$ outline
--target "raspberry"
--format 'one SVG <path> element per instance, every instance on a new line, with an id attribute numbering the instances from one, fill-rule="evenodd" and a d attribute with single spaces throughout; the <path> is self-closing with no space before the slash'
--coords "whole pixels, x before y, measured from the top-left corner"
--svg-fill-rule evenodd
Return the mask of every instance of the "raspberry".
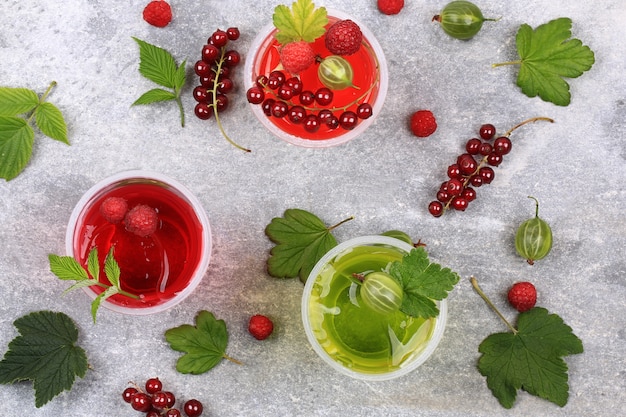
<path id="1" fill-rule="evenodd" d="M 128 210 L 128 205 L 125 199 L 118 197 L 108 197 L 101 203 L 100 208 L 100 212 L 107 221 L 111 223 L 118 223 L 123 220 Z"/>
<path id="2" fill-rule="evenodd" d="M 437 128 L 436 120 L 432 112 L 428 110 L 419 110 L 412 115 L 410 121 L 410 128 L 414 135 L 421 137 L 425 137 L 429 136 L 434 133 Z"/>
<path id="3" fill-rule="evenodd" d="M 152 208 L 144 204 L 140 204 L 132 208 L 126 215 L 124 221 L 127 230 L 139 236 L 144 237 L 149 235 L 156 231 L 158 224 L 158 217 L 156 211 Z"/>
<path id="4" fill-rule="evenodd" d="M 380 12 L 387 15 L 394 15 L 399 13 L 404 6 L 404 0 L 378 0 L 377 4 Z"/>
<path id="5" fill-rule="evenodd" d="M 360 48 L 363 36 L 359 26 L 351 20 L 347 19 L 336 22 L 327 29 L 325 40 L 325 44 L 327 48 L 332 54 L 345 56 L 356 53 Z"/>
<path id="6" fill-rule="evenodd" d="M 263 340 L 270 336 L 273 330 L 273 324 L 271 320 L 267 317 L 263 315 L 255 315 L 250 318 L 249 322 L 248 329 L 252 336 L 259 340 Z"/>
<path id="7" fill-rule="evenodd" d="M 536 289 L 532 283 L 528 282 L 518 282 L 512 286 L 508 293 L 508 300 L 511 305 L 520 312 L 524 312 L 529 310 L 535 306 L 537 295 Z"/>
<path id="8" fill-rule="evenodd" d="M 170 5 L 166 1 L 158 0 L 154 0 L 147 4 L 143 11 L 143 17 L 145 21 L 154 26 L 159 27 L 164 27 L 168 25 L 172 19 L 172 13 Z"/>
<path id="9" fill-rule="evenodd" d="M 296 42 L 291 42 L 283 46 L 280 52 L 280 56 L 281 62 L 285 70 L 293 74 L 297 74 L 305 70 L 315 63 L 316 56 L 311 45 L 305 41 L 294 41 Z"/>

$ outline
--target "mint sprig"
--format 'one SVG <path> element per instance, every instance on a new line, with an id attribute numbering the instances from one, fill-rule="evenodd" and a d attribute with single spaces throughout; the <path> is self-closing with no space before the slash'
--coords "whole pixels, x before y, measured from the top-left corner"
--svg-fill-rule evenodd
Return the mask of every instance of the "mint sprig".
<path id="1" fill-rule="evenodd" d="M 22 172 L 28 163 L 32 155 L 35 133 L 31 124 L 34 123 L 43 134 L 53 139 L 69 145 L 67 134 L 67 127 L 61 111 L 54 105 L 46 101 L 49 94 L 56 85 L 54 80 L 49 86 L 40 99 L 34 90 L 23 88 L 0 87 L 0 177 L 8 181 L 14 178 Z"/>
<path id="2" fill-rule="evenodd" d="M 89 253 L 87 261 L 87 271 L 71 256 L 60 256 L 53 254 L 49 255 L 50 270 L 60 279 L 65 281 L 72 280 L 77 282 L 64 291 L 64 294 L 76 289 L 92 286 L 98 286 L 106 289 L 92 301 L 91 308 L 91 313 L 94 323 L 96 322 L 96 314 L 102 302 L 108 298 L 116 294 L 120 294 L 130 298 L 139 299 L 139 296 L 127 292 L 121 289 L 120 282 L 120 276 L 121 272 L 118 264 L 113 255 L 113 248 L 112 246 L 104 261 L 104 268 L 105 276 L 111 284 L 111 286 L 99 281 L 100 269 L 98 254 L 98 250 L 95 246 Z"/>
<path id="3" fill-rule="evenodd" d="M 37 311 L 21 317 L 13 322 L 20 334 L 9 343 L 8 350 L 0 363 L 0 384 L 11 384 L 15 382 L 28 380 L 32 381 L 35 392 L 35 405 L 38 409 L 64 390 L 70 390 L 77 376 L 83 379 L 88 368 L 86 353 L 77 343 L 78 337 L 78 330 L 72 319 L 64 313 L 45 311 Z"/>
<path id="4" fill-rule="evenodd" d="M 172 91 L 166 90 L 162 88 L 155 88 L 148 91 L 138 98 L 132 105 L 144 105 L 173 100 L 177 103 L 180 113 L 181 126 L 184 127 L 185 120 L 181 97 L 181 93 L 186 81 L 186 59 L 178 66 L 170 53 L 164 49 L 134 37 L 132 38 L 138 43 L 140 50 L 140 60 L 139 71 L 141 75 L 159 85 L 174 90 Z"/>

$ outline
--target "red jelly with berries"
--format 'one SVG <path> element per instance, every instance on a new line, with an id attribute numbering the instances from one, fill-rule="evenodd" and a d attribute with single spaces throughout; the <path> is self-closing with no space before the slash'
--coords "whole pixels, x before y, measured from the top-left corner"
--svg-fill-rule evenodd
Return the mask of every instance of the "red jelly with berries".
<path id="1" fill-rule="evenodd" d="M 114 310 L 143 314 L 160 311 L 179 303 L 198 285 L 206 270 L 210 256 L 211 244 L 209 224 L 203 209 L 193 195 L 181 185 L 158 174 L 147 174 L 143 172 L 127 172 L 107 179 L 96 185 L 86 193 L 76 207 L 70 221 L 66 242 L 68 253 L 87 269 L 87 259 L 92 248 L 97 247 L 101 268 L 98 280 L 110 286 L 103 269 L 105 256 L 113 247 L 113 255 L 120 268 L 120 285 L 123 290 L 137 296 L 137 299 L 118 294 L 106 299 L 103 305 Z M 112 222 L 101 214 L 101 204 L 111 196 L 126 200 L 129 211 L 140 204 L 150 207 L 157 213 L 157 229 L 145 237 L 129 230 L 125 221 Z M 104 288 L 93 286 L 87 289 L 93 297 L 102 292 Z"/>
<path id="2" fill-rule="evenodd" d="M 372 123 L 381 109 L 387 92 L 388 76 L 386 62 L 382 49 L 371 32 L 354 18 L 341 12 L 328 10 L 328 27 L 338 20 L 351 19 L 358 24 L 363 34 L 363 41 L 360 49 L 354 54 L 343 57 L 352 65 L 354 75 L 353 86 L 333 91 L 332 104 L 322 106 L 317 103 L 305 106 L 307 113 L 318 114 L 323 109 L 330 109 L 338 119 L 345 110 L 357 113 L 358 104 L 369 103 L 372 107 L 372 116 L 357 123 L 353 128 L 347 129 L 340 127 L 332 129 L 322 122 L 316 132 L 308 132 L 301 123 L 293 123 L 286 117 L 266 116 L 261 105 L 251 104 L 253 111 L 266 128 L 282 139 L 293 144 L 308 147 L 323 147 L 332 146 L 347 142 L 361 133 Z M 279 50 L 280 46 L 275 38 L 276 28 L 271 24 L 263 29 L 254 41 L 250 49 L 254 55 L 246 63 L 246 89 L 255 84 L 259 76 L 267 76 L 276 69 L 281 70 Z M 318 76 L 318 63 L 297 75 L 303 86 L 303 91 L 315 92 L 324 86 Z M 322 35 L 312 45 L 314 51 L 321 59 L 333 54 L 325 47 L 325 39 Z M 294 97 L 287 102 L 290 107 L 302 105 L 298 97 Z M 267 92 L 264 97 L 280 100 L 271 93 Z M 294 75 L 285 72 L 286 79 Z"/>

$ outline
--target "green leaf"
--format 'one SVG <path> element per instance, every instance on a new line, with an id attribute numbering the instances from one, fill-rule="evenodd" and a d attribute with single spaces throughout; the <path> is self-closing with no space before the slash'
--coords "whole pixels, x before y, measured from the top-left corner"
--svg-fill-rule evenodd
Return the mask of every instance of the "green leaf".
<path id="1" fill-rule="evenodd" d="M 307 42 L 313 42 L 325 33 L 325 27 L 328 22 L 326 9 L 323 7 L 316 8 L 311 0 L 299 0 L 293 2 L 291 10 L 285 5 L 279 5 L 274 9 L 273 20 L 274 25 L 278 30 L 275 36 L 278 42 L 283 45 L 290 42 L 303 40 Z"/>
<path id="2" fill-rule="evenodd" d="M 34 140 L 34 132 L 31 126 L 24 120 L 18 117 L 8 116 L 0 116 L 0 178 L 4 178 L 8 181 L 14 178 L 24 169 L 31 157 Z"/>
<path id="3" fill-rule="evenodd" d="M 177 69 L 174 79 L 174 86 L 176 91 L 180 91 L 184 86 L 186 81 L 186 60 L 184 60 L 181 64 Z"/>
<path id="4" fill-rule="evenodd" d="M 321 257 L 332 248 L 338 244 L 331 231 L 318 217 L 311 213 L 300 209 L 287 209 L 282 218 L 274 218 L 265 230 L 266 235 L 277 245 L 272 248 L 267 262 L 268 272 L 271 276 L 279 278 L 291 278 L 299 276 L 301 281 L 305 282 L 314 266 Z"/>
<path id="5" fill-rule="evenodd" d="M 177 69 L 175 61 L 171 54 L 164 49 L 148 43 L 137 38 L 132 38 L 139 44 L 140 50 L 140 59 L 139 72 L 145 77 L 162 86 L 170 88 L 174 88 L 176 84 L 175 81 Z"/>
<path id="6" fill-rule="evenodd" d="M 49 254 L 48 256 L 51 272 L 57 276 L 60 280 L 88 280 L 89 276 L 82 266 L 72 257 L 68 256 L 60 256 L 53 254 Z M 90 252 L 89 260 L 92 261 L 92 256 Z M 96 266 L 97 264 L 97 253 L 96 256 Z M 96 276 L 93 278 L 97 278 L 97 274 Z"/>
<path id="7" fill-rule="evenodd" d="M 595 61 L 594 52 L 588 47 L 583 45 L 579 39 L 570 39 L 572 22 L 570 18 L 559 18 L 539 26 L 534 30 L 527 24 L 521 25 L 516 36 L 516 42 L 518 53 L 520 57 L 520 68 L 516 83 L 529 98 L 538 96 L 543 100 L 562 106 L 568 106 L 571 100 L 569 85 L 563 78 L 574 78 L 578 77 L 591 68 Z"/>
<path id="8" fill-rule="evenodd" d="M 423 247 L 418 247 L 405 255 L 401 261 L 396 261 L 391 265 L 389 274 L 397 280 L 403 288 L 404 296 L 400 310 L 405 313 L 414 317 L 422 317 L 426 318 L 438 316 L 439 310 L 433 300 L 441 300 L 445 298 L 459 280 L 459 275 L 447 268 L 443 268 L 438 264 L 430 262 L 427 253 Z"/>
<path id="9" fill-rule="evenodd" d="M 70 145 L 67 136 L 67 127 L 61 111 L 54 105 L 48 102 L 43 102 L 35 110 L 35 119 L 37 127 L 47 136 L 51 138 Z"/>
<path id="10" fill-rule="evenodd" d="M 102 302 L 103 301 L 112 296 L 119 293 L 118 287 L 114 286 L 109 286 L 105 291 L 101 293 L 92 301 L 91 308 L 91 312 L 92 318 L 94 323 L 96 323 L 97 312 Z"/>
<path id="11" fill-rule="evenodd" d="M 121 273 L 120 268 L 113 255 L 113 248 L 112 246 L 105 259 L 104 270 L 106 276 L 110 283 L 115 287 L 120 288 L 120 275 Z"/>
<path id="12" fill-rule="evenodd" d="M 31 90 L 23 88 L 18 88 L 0 87 L 0 115 L 7 116 L 17 116 L 15 115 L 26 113 L 34 109 L 39 103 L 39 99 L 36 93 Z"/>
<path id="13" fill-rule="evenodd" d="M 76 345 L 78 338 L 78 331 L 74 322 L 66 314 L 47 311 L 40 311 L 26 315 L 14 321 L 14 325 L 20 334 L 9 343 L 9 349 L 0 363 L 0 384 L 7 384 L 27 380 L 33 381 L 35 392 L 35 404 L 38 409 L 64 390 L 70 390 L 77 375 L 81 378 L 85 376 L 88 366 L 87 358 L 84 350 Z"/>
<path id="14" fill-rule="evenodd" d="M 517 333 L 497 333 L 489 336 L 479 345 L 479 352 L 483 354 L 479 359 L 478 366 L 480 373 L 487 378 L 487 385 L 504 408 L 511 408 L 514 404 L 518 390 L 522 389 L 533 395 L 541 397 L 562 407 L 568 402 L 568 383 L 567 366 L 562 357 L 571 354 L 583 353 L 582 341 L 572 333 L 572 329 L 556 314 L 549 314 L 545 308 L 536 307 L 519 315 Z"/>
<path id="15" fill-rule="evenodd" d="M 165 337 L 171 348 L 176 351 L 186 353 L 177 360 L 176 368 L 178 372 L 188 374 L 201 374 L 213 368 L 224 358 L 228 358 L 225 353 L 228 342 L 228 334 L 224 320 L 217 320 L 212 313 L 203 310 L 198 313 L 195 320 L 196 326 L 189 325 L 185 324 L 175 328 L 170 329 L 165 332 Z"/>
<path id="16" fill-rule="evenodd" d="M 174 93 L 159 88 L 155 88 L 146 92 L 135 101 L 132 105 L 144 105 L 151 104 L 156 102 L 160 102 L 172 100 L 176 99 L 176 95 Z"/>
<path id="17" fill-rule="evenodd" d="M 100 270 L 98 251 L 98 247 L 94 247 L 88 254 L 87 265 L 87 269 L 92 278 L 97 281 L 99 280 Z M 77 261 L 70 257 L 78 267 L 80 267 L 84 272 L 84 269 L 79 265 Z"/>

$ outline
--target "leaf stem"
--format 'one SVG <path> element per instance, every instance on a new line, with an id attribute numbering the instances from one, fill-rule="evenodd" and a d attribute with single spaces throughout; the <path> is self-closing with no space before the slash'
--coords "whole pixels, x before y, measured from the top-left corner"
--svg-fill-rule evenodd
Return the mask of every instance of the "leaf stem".
<path id="1" fill-rule="evenodd" d="M 49 85 L 47 89 L 41 97 L 39 101 L 42 103 L 44 102 L 51 91 L 57 84 L 57 82 L 56 81 L 52 81 Z"/>
<path id="2" fill-rule="evenodd" d="M 535 117 L 526 120 L 516 125 L 504 134 L 504 136 L 508 137 L 514 131 L 520 127 L 529 123 L 531 123 L 539 121 L 547 121 L 551 123 L 555 123 L 553 119 L 548 117 Z"/>
<path id="3" fill-rule="evenodd" d="M 472 285 L 475 290 L 492 309 L 503 321 L 507 326 L 514 334 L 518 334 L 518 330 L 513 327 L 500 312 L 496 307 L 481 289 L 478 284 L 476 278 L 472 276 L 470 279 Z"/>
<path id="4" fill-rule="evenodd" d="M 244 364 L 240 361 L 226 354 L 223 354 L 223 358 L 232 362 L 239 365 L 243 365 Z"/>
<path id="5" fill-rule="evenodd" d="M 519 60 L 515 60 L 513 61 L 509 61 L 505 62 L 497 63 L 492 64 L 493 69 L 494 68 L 502 66 L 511 65 L 521 65 L 523 61 Z"/>
<path id="6" fill-rule="evenodd" d="M 328 231 L 331 231 L 345 223 L 349 221 L 354 219 L 354 216 L 351 216 L 347 218 L 332 226 L 328 228 Z"/>
<path id="7" fill-rule="evenodd" d="M 185 127 L 185 118 L 184 111 L 181 98 L 180 96 L 181 94 L 181 90 L 177 88 L 175 89 L 175 93 L 176 97 L 175 100 L 178 106 L 180 113 L 181 127 Z"/>

